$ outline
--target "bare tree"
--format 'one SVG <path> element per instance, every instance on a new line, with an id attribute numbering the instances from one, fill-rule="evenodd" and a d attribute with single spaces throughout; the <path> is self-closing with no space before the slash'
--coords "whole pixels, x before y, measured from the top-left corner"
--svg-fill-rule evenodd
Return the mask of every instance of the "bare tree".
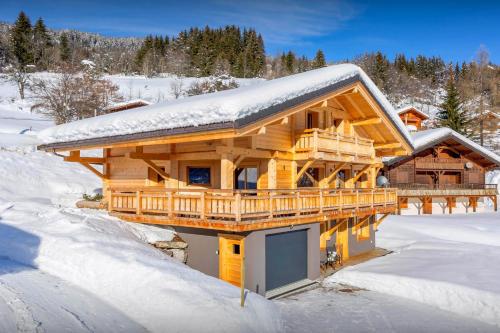
<path id="1" fill-rule="evenodd" d="M 77 73 L 70 69 L 66 69 L 56 80 L 35 80 L 30 87 L 37 102 L 31 109 L 52 117 L 57 124 L 65 123 L 71 121 L 91 117 L 105 112 L 107 106 L 122 99 L 118 92 L 118 87 L 108 80 L 102 79 L 88 72 L 82 73 Z"/>
<path id="2" fill-rule="evenodd" d="M 29 84 L 31 76 L 30 71 L 33 66 L 24 66 L 12 65 L 6 68 L 4 77 L 6 81 L 15 83 L 17 86 L 19 94 L 21 99 L 25 99 L 25 91 Z"/>
<path id="3" fill-rule="evenodd" d="M 476 57 L 476 62 L 479 68 L 478 75 L 478 91 L 480 100 L 479 101 L 479 130 L 480 144 L 484 146 L 484 103 L 483 99 L 484 89 L 484 72 L 486 67 L 489 63 L 489 53 L 487 49 L 484 45 L 480 45 L 480 47 L 477 52 Z"/>

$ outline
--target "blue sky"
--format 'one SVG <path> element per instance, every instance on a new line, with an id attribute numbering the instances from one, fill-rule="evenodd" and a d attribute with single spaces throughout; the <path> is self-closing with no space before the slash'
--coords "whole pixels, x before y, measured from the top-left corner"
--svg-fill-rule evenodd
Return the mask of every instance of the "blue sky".
<path id="1" fill-rule="evenodd" d="M 143 36 L 147 34 L 173 34 L 191 26 L 210 26 L 215 27 L 231 24 L 255 28 L 263 34 L 268 55 L 291 49 L 299 55 L 313 56 L 318 47 L 324 50 L 328 60 L 333 61 L 350 58 L 365 52 L 381 50 L 392 59 L 399 51 L 411 56 L 419 54 L 442 56 L 447 61 L 471 61 L 481 44 L 486 46 L 494 63 L 500 63 L 500 1 L 444 1 L 435 0 L 407 1 L 373 1 L 313 0 L 309 1 L 289 0 L 280 1 L 268 0 L 241 1 L 237 0 L 194 1 L 110 0 L 1 0 L 0 21 L 13 22 L 19 11 L 24 10 L 33 20 L 42 16 L 49 27 L 58 29 L 67 28 L 99 33 L 110 36 Z"/>

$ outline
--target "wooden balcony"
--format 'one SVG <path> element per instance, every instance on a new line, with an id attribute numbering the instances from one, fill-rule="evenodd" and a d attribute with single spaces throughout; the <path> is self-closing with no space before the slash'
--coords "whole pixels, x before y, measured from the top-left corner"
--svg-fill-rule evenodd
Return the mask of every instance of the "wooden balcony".
<path id="1" fill-rule="evenodd" d="M 416 197 L 429 196 L 438 197 L 461 196 L 467 197 L 468 196 L 494 196 L 498 195 L 497 184 L 422 184 L 410 183 L 408 184 L 391 184 L 391 186 L 398 188 L 398 196 L 403 197 Z"/>
<path id="2" fill-rule="evenodd" d="M 380 213 L 395 212 L 397 204 L 396 189 L 323 189 L 265 190 L 194 190 L 188 189 L 176 190 L 150 187 L 148 188 L 111 188 L 108 208 L 112 214 L 129 221 L 232 231 L 242 231 L 263 229 L 322 221 L 329 219 Z"/>
<path id="3" fill-rule="evenodd" d="M 374 149 L 373 140 L 363 138 L 347 136 L 334 132 L 318 129 L 307 129 L 307 130 L 296 133 L 295 151 L 299 153 L 302 152 L 318 152 L 333 153 L 337 155 L 349 155 L 362 158 L 369 158 L 374 157 Z"/>
<path id="4" fill-rule="evenodd" d="M 415 166 L 417 169 L 440 170 L 463 170 L 465 165 L 465 161 L 462 161 L 458 159 L 446 158 L 415 158 Z"/>

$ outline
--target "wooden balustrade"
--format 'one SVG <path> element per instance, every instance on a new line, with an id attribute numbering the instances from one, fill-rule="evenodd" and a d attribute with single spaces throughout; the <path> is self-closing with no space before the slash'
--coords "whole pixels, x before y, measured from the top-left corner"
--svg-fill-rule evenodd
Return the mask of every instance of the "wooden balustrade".
<path id="1" fill-rule="evenodd" d="M 236 223 L 243 221 L 248 222 L 278 219 L 284 216 L 302 216 L 327 213 L 332 211 L 353 210 L 391 205 L 395 205 L 397 201 L 396 189 L 383 188 L 371 189 L 320 189 L 316 188 L 285 190 L 207 190 L 185 189 L 175 190 L 156 187 L 146 187 L 142 188 L 110 188 L 109 211 L 132 213 L 138 215 L 157 215 L 166 216 L 171 219 L 193 218 L 205 220 L 215 220 Z"/>
<path id="2" fill-rule="evenodd" d="M 456 170 L 460 170 L 464 169 L 465 165 L 465 161 L 464 160 L 449 158 L 436 158 L 438 157 L 432 158 L 427 157 L 421 158 L 417 157 L 415 160 L 415 167 L 419 169 L 430 169 L 434 170 L 439 169 L 445 169 L 449 170 L 452 169 Z"/>
<path id="3" fill-rule="evenodd" d="M 341 154 L 345 154 L 368 157 L 372 155 L 374 151 L 373 140 L 363 138 L 348 136 L 337 133 L 319 129 L 307 129 L 296 134 L 295 152 L 302 152 L 310 151 L 315 152 L 327 152 Z"/>

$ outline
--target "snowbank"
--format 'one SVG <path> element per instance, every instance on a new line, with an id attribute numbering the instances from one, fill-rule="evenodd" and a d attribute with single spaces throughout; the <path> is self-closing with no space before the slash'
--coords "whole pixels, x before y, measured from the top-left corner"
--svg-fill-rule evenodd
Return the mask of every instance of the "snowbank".
<path id="1" fill-rule="evenodd" d="M 409 134 L 394 108 L 369 77 L 357 66 L 350 64 L 341 64 L 327 67 L 239 88 L 203 95 L 190 97 L 140 108 L 123 111 L 118 114 L 109 114 L 57 126 L 43 131 L 39 134 L 39 138 L 45 143 L 51 143 L 112 136 L 191 126 L 195 126 L 232 121 L 243 118 L 266 108 L 283 103 L 294 98 L 323 88 L 359 75 L 361 79 L 406 138 L 410 141 Z"/>
<path id="2" fill-rule="evenodd" d="M 344 283 L 371 290 L 411 299 L 462 315 L 480 320 L 500 327 L 500 284 L 498 280 L 500 273 L 500 214 L 494 213 L 435 216 L 390 216 L 381 226 L 377 236 L 377 246 L 395 251 L 395 253 L 355 266 L 343 269 L 325 281 L 327 285 L 335 282 Z"/>

